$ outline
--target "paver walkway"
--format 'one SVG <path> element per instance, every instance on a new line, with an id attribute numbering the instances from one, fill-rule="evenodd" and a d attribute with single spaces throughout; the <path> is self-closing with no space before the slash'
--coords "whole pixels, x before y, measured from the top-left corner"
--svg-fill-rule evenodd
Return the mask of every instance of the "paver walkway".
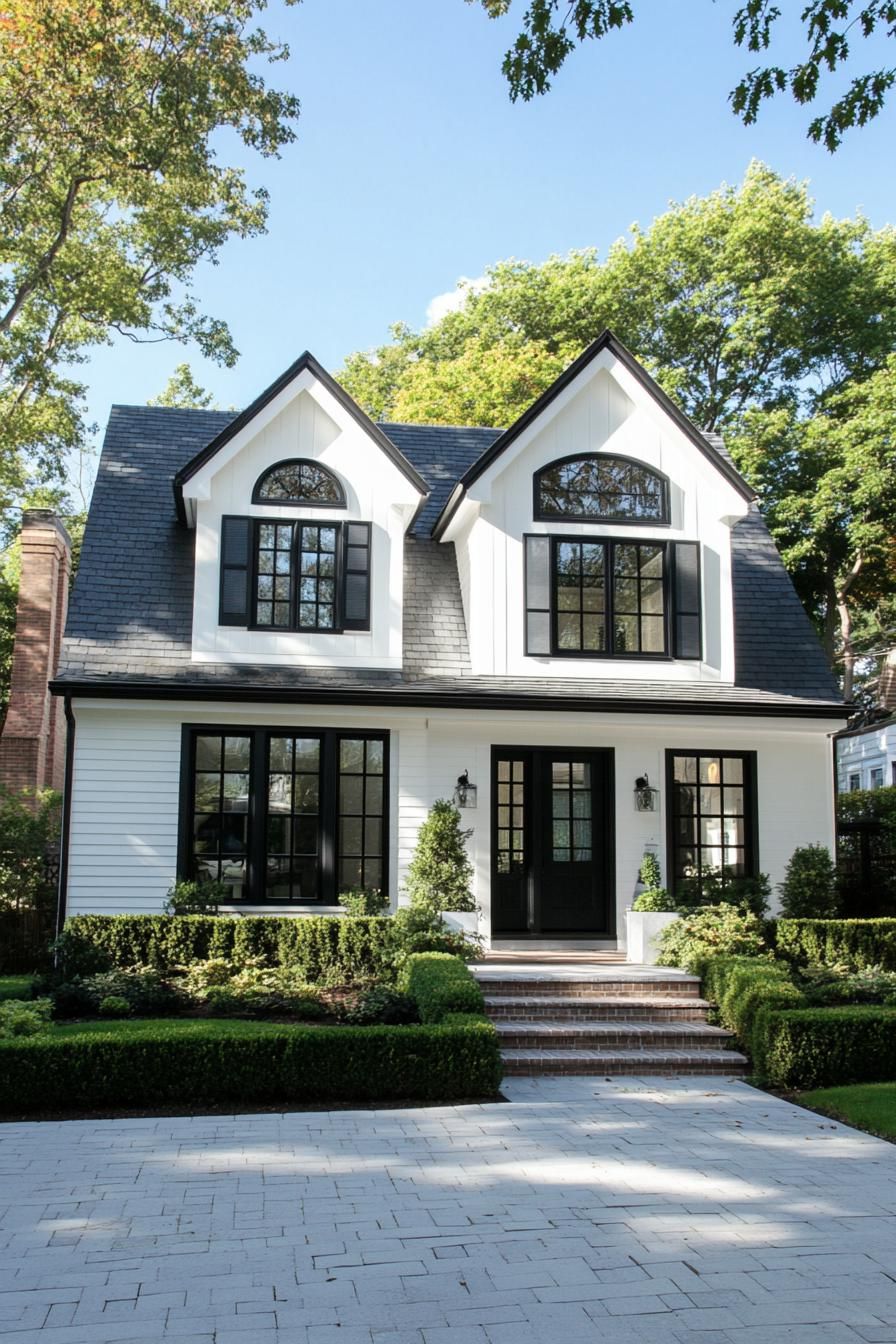
<path id="1" fill-rule="evenodd" d="M 512 1104 L 406 1110 L 0 1125 L 0 1336 L 5 1344 L 153 1344 L 170 1340 L 224 1344 L 565 1344 L 569 1341 L 698 1341 L 702 1344 L 896 1342 L 896 1147 L 829 1123 L 731 1079 L 513 1079 L 504 1086 Z"/>

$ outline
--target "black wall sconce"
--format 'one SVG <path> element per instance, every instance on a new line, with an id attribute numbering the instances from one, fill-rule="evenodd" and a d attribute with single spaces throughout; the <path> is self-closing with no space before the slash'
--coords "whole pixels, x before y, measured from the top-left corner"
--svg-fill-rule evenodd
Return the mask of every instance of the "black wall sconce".
<path id="1" fill-rule="evenodd" d="M 657 810 L 657 802 L 659 795 L 659 790 L 651 786 L 647 772 L 636 779 L 634 789 L 635 807 L 638 812 L 653 812 Z"/>
<path id="2" fill-rule="evenodd" d="M 454 792 L 454 800 L 457 807 L 462 809 L 477 808 L 477 786 L 469 781 L 469 774 L 466 770 L 458 777 Z"/>

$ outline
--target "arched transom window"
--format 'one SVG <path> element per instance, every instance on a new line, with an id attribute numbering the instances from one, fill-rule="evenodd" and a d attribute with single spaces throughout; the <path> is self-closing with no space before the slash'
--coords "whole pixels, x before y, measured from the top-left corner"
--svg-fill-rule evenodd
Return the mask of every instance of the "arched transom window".
<path id="1" fill-rule="evenodd" d="M 346 502 L 344 489 L 336 476 L 318 463 L 304 459 L 291 459 L 276 464 L 263 473 L 256 483 L 252 498 L 254 503 L 307 505 L 321 507 L 344 507 Z"/>
<path id="2" fill-rule="evenodd" d="M 541 469 L 535 476 L 535 517 L 544 520 L 558 518 L 658 522 L 668 522 L 668 484 L 665 477 L 637 461 L 619 456 L 589 454 L 563 458 Z"/>

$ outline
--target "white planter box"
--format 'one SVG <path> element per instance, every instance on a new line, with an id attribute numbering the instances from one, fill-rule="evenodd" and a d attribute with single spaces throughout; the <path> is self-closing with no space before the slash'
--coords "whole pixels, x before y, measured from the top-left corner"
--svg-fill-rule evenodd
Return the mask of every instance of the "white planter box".
<path id="1" fill-rule="evenodd" d="M 459 932 L 469 937 L 477 936 L 479 915 L 479 911 L 443 911 L 441 915 L 442 921 L 452 932 Z"/>
<path id="2" fill-rule="evenodd" d="M 649 965 L 656 965 L 658 952 L 656 942 L 658 935 L 672 922 L 680 918 L 678 912 L 638 912 L 628 908 L 625 915 L 626 923 L 626 957 L 628 962 Z"/>

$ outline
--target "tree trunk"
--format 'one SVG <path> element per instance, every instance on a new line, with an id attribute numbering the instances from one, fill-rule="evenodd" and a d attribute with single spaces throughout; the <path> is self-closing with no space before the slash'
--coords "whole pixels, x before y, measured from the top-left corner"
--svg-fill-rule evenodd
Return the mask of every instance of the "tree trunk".
<path id="1" fill-rule="evenodd" d="M 844 672 L 843 679 L 843 697 L 848 702 L 852 700 L 854 685 L 855 662 L 856 656 L 853 641 L 853 628 L 851 610 L 849 604 L 849 593 L 863 566 L 864 558 L 861 552 L 857 555 L 842 583 L 838 585 L 836 593 L 836 605 L 840 626 L 840 640 Z"/>

